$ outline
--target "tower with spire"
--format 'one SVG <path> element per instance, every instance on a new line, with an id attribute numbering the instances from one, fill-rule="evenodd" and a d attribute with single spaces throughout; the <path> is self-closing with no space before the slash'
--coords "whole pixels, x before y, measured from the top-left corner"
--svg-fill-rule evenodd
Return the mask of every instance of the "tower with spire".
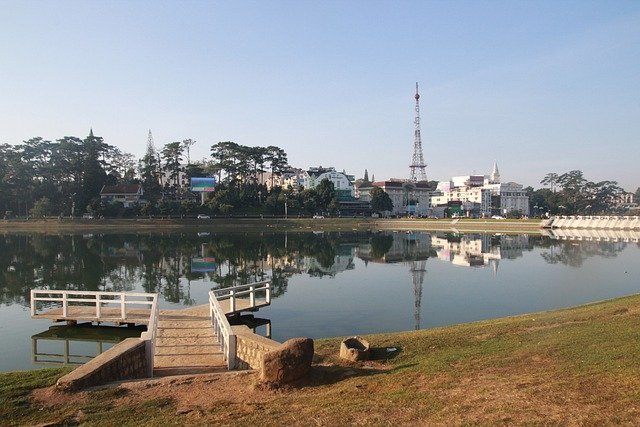
<path id="1" fill-rule="evenodd" d="M 490 177 L 490 182 L 494 184 L 496 184 L 500 183 L 500 174 L 498 170 L 497 163 L 498 162 L 494 160 L 493 168 Z"/>
<path id="2" fill-rule="evenodd" d="M 416 99 L 414 126 L 415 124 L 414 137 L 414 149 L 412 158 L 412 162 L 410 166 L 410 176 L 409 180 L 413 182 L 418 182 L 420 181 L 427 182 L 426 165 L 424 161 L 421 138 L 420 123 L 420 114 L 419 99 L 420 97 L 418 88 L 418 84 L 416 81 L 416 86 L 415 101 Z"/>

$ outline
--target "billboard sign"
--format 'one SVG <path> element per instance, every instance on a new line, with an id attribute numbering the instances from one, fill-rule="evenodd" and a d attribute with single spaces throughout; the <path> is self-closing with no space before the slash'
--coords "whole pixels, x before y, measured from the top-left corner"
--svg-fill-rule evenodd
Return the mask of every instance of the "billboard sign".
<path id="1" fill-rule="evenodd" d="M 216 271 L 217 268 L 216 259 L 212 257 L 203 257 L 199 258 L 191 258 L 191 272 L 209 272 Z"/>
<path id="2" fill-rule="evenodd" d="M 198 178 L 194 177 L 191 179 L 191 183 L 190 190 L 196 192 L 212 192 L 215 190 L 216 182 L 216 177 L 202 177 Z"/>

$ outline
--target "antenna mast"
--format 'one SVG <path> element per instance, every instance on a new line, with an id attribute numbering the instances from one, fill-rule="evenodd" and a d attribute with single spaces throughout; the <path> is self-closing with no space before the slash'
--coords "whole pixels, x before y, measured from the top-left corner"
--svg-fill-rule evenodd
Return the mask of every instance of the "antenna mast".
<path id="1" fill-rule="evenodd" d="M 416 91 L 415 98 L 416 102 L 415 111 L 416 112 L 414 122 L 415 126 L 414 137 L 414 148 L 412 160 L 410 167 L 410 176 L 409 180 L 413 182 L 423 181 L 427 181 L 426 170 L 426 165 L 424 161 L 421 138 L 420 123 L 420 113 L 418 84 L 416 81 Z"/>

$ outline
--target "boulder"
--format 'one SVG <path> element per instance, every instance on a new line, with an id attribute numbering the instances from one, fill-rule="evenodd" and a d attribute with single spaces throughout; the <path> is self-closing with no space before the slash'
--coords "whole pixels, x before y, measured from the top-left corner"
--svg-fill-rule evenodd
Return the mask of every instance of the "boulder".
<path id="1" fill-rule="evenodd" d="M 282 384 L 294 381 L 307 376 L 310 370 L 314 352 L 314 343 L 312 339 L 308 338 L 294 338 L 283 343 L 281 347 L 275 350 L 268 352 L 263 356 L 261 366 L 261 381 L 273 384 Z"/>
<path id="2" fill-rule="evenodd" d="M 348 338 L 342 341 L 340 348 L 340 357 L 347 360 L 355 362 L 355 361 L 368 360 L 370 355 L 370 346 L 369 342 L 358 336 L 353 336 L 355 337 Z"/>

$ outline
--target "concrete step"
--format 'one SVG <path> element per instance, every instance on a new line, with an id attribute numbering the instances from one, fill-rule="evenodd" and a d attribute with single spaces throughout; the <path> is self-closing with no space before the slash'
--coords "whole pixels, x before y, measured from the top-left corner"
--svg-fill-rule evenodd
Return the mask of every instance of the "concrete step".
<path id="1" fill-rule="evenodd" d="M 219 344 L 215 338 L 211 337 L 203 336 L 181 337 L 165 337 L 161 336 L 156 338 L 155 344 L 157 347 L 170 346 L 191 346 L 206 345 L 206 346 Z"/>
<path id="2" fill-rule="evenodd" d="M 188 367 L 166 368 L 154 368 L 153 373 L 154 377 L 160 377 L 182 375 L 188 375 L 210 373 L 221 372 L 219 373 L 229 372 L 225 364 L 220 366 L 196 367 Z"/>
<path id="3" fill-rule="evenodd" d="M 157 337 L 170 338 L 193 337 L 205 337 L 216 341 L 215 335 L 212 330 L 192 329 L 158 329 L 156 335 Z"/>
<path id="4" fill-rule="evenodd" d="M 226 366 L 222 354 L 176 354 L 160 355 L 156 354 L 154 358 L 154 370 L 157 368 L 180 368 L 207 367 Z"/>
<path id="5" fill-rule="evenodd" d="M 164 355 L 162 356 L 171 355 L 205 355 L 209 354 L 213 355 L 222 354 L 219 344 L 212 344 L 210 345 L 195 345 L 191 346 L 187 345 L 170 345 L 160 346 L 156 345 L 155 350 L 155 356 Z"/>

